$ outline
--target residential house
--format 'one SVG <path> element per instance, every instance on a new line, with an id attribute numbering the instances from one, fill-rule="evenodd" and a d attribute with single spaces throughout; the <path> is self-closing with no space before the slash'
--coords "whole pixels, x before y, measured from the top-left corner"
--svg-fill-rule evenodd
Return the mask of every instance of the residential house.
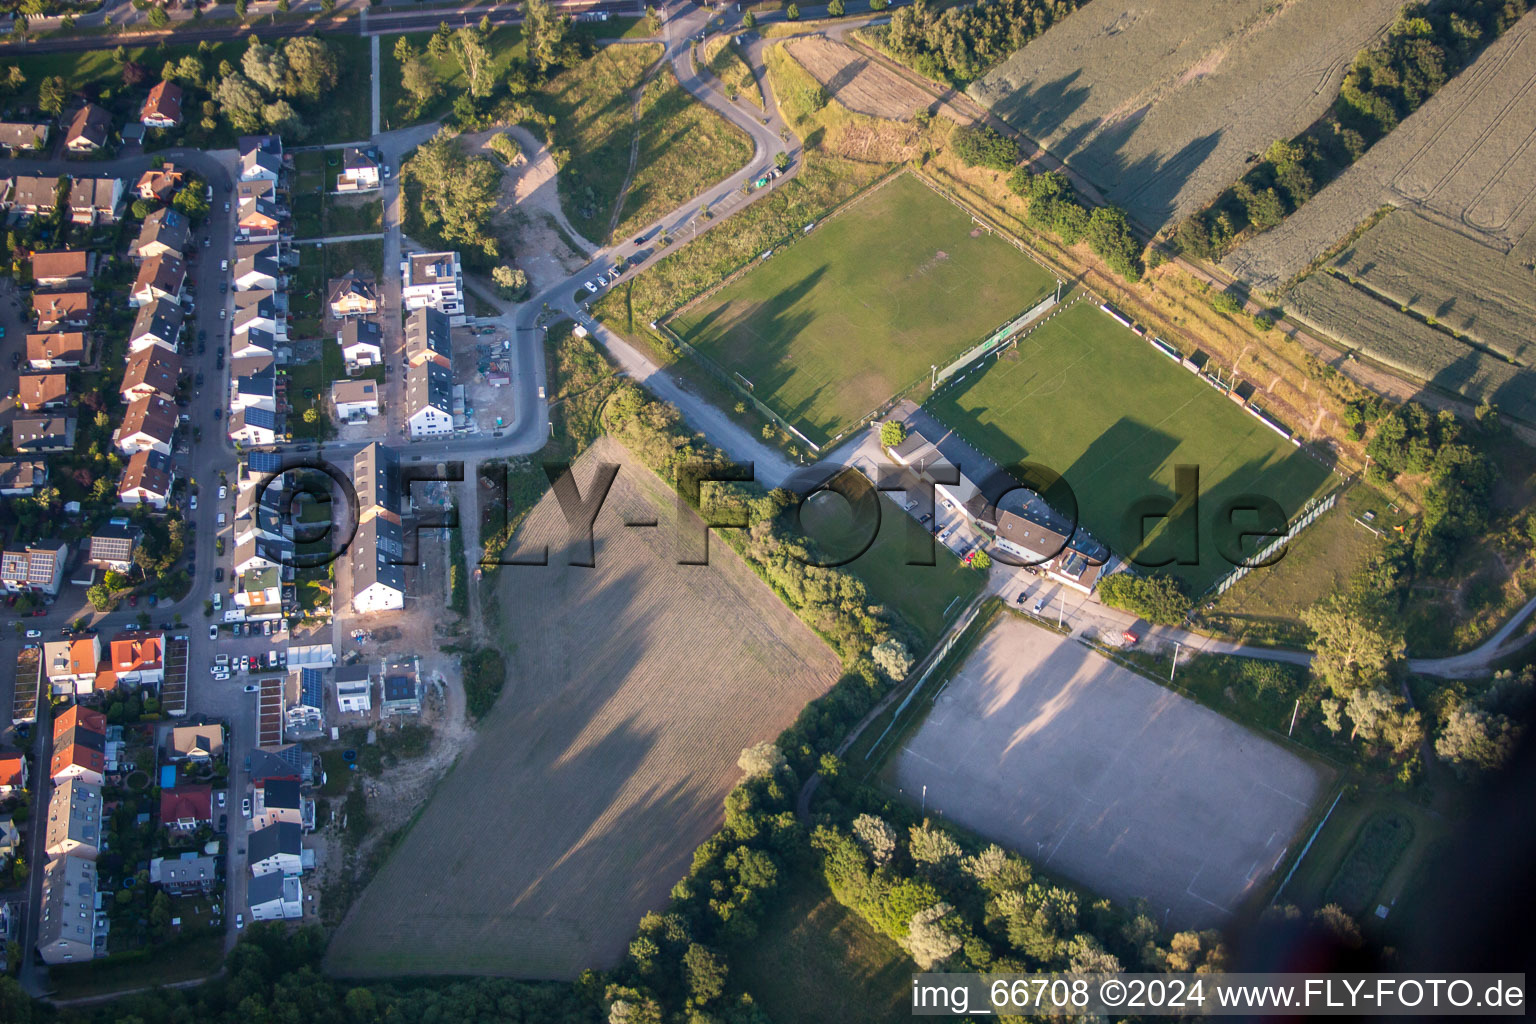
<path id="1" fill-rule="evenodd" d="M 138 197 L 147 201 L 154 201 L 164 204 L 170 203 L 176 191 L 183 186 L 186 176 L 171 163 L 167 162 L 160 166 L 144 171 L 133 190 Z"/>
<path id="2" fill-rule="evenodd" d="M 0 799 L 5 799 L 20 794 L 28 788 L 28 764 L 24 754 L 16 752 L 0 753 Z"/>
<path id="3" fill-rule="evenodd" d="M 87 561 L 99 567 L 125 573 L 133 566 L 133 557 L 143 531 L 126 519 L 113 519 L 93 533 L 88 542 Z"/>
<path id="4" fill-rule="evenodd" d="M 346 321 L 336 335 L 346 365 L 352 369 L 383 364 L 381 327 L 376 321 L 353 318 Z"/>
<path id="5" fill-rule="evenodd" d="M 324 697 L 323 674 L 319 669 L 307 667 L 294 668 L 290 665 L 284 688 L 285 733 L 321 730 L 323 726 Z"/>
<path id="6" fill-rule="evenodd" d="M 430 306 L 449 316 L 453 324 L 464 324 L 466 317 L 465 295 L 461 263 L 458 252 L 413 253 L 401 261 L 402 287 L 402 305 L 408 310 Z"/>
<path id="7" fill-rule="evenodd" d="M 251 358 L 271 360 L 276 354 L 277 339 L 272 332 L 260 327 L 253 327 L 245 330 L 239 330 L 233 333 L 230 344 L 232 358 L 236 360 Z"/>
<path id="8" fill-rule="evenodd" d="M 37 330 L 42 333 L 51 332 L 59 328 L 84 328 L 91 323 L 94 310 L 94 299 L 88 291 L 34 292 L 33 301 L 37 319 Z"/>
<path id="9" fill-rule="evenodd" d="M 246 768 L 252 785 L 257 785 L 274 778 L 295 778 L 307 787 L 313 785 L 317 776 L 319 758 L 305 751 L 295 743 L 281 746 L 250 750 L 245 757 Z"/>
<path id="10" fill-rule="evenodd" d="M 212 825 L 212 787 L 204 784 L 179 786 L 163 789 L 160 796 L 160 824 L 173 832 L 191 832 L 203 825 Z"/>
<path id="11" fill-rule="evenodd" d="M 21 374 L 18 379 L 17 405 L 23 410 L 36 411 L 64 406 L 69 398 L 68 379 L 65 373 L 46 373 L 42 374 Z"/>
<path id="12" fill-rule="evenodd" d="M 277 378 L 274 364 L 266 361 L 261 368 L 252 373 L 243 373 L 236 378 L 231 409 L 237 411 L 251 409 L 260 409 L 275 413 L 277 408 L 276 399 Z"/>
<path id="13" fill-rule="evenodd" d="M 53 696 L 88 695 L 94 691 L 94 684 L 103 662 L 101 642 L 95 636 L 70 640 L 48 641 L 43 644 L 43 670 Z"/>
<path id="14" fill-rule="evenodd" d="M 372 674 L 367 662 L 337 667 L 335 671 L 335 684 L 338 708 L 341 713 L 364 713 L 370 711 L 372 706 Z"/>
<path id="15" fill-rule="evenodd" d="M 114 224 L 119 220 L 124 209 L 126 192 L 125 183 L 122 179 L 105 177 L 77 177 L 72 179 L 68 199 L 72 223 L 85 225 Z"/>
<path id="16" fill-rule="evenodd" d="M 12 211 L 22 217 L 32 217 L 52 214 L 58 205 L 60 177 L 18 175 L 12 184 L 9 196 L 9 204 Z"/>
<path id="17" fill-rule="evenodd" d="M 352 608 L 359 613 L 403 609 L 405 591 L 404 567 L 401 563 L 403 551 L 401 526 L 382 516 L 375 516 L 358 527 L 348 552 L 352 570 Z"/>
<path id="18" fill-rule="evenodd" d="M 259 199 L 268 201 L 277 206 L 279 219 L 283 219 L 286 215 L 278 196 L 277 183 L 270 180 L 259 179 L 248 181 L 236 181 L 234 188 L 234 195 L 236 204 L 246 200 Z"/>
<path id="19" fill-rule="evenodd" d="M 168 253 L 148 258 L 141 265 L 129 296 L 129 306 L 141 307 L 158 300 L 180 302 L 186 278 L 186 266 L 181 258 Z"/>
<path id="20" fill-rule="evenodd" d="M 91 278 L 95 254 L 86 250 L 59 251 L 33 252 L 31 260 L 34 284 L 39 287 L 50 288 L 81 287 Z"/>
<path id="21" fill-rule="evenodd" d="M 174 256 L 185 259 L 190 253 L 192 241 L 190 222 L 184 214 L 168 205 L 154 211 L 145 218 L 136 240 L 130 248 L 130 256 L 139 260 L 146 260 L 158 256 Z"/>
<path id="22" fill-rule="evenodd" d="M 414 665 L 391 665 L 383 678 L 381 709 L 382 715 L 420 715 L 422 693 L 418 670 Z"/>
<path id="23" fill-rule="evenodd" d="M 174 483 L 174 475 L 170 458 L 160 452 L 149 450 L 140 450 L 130 457 L 121 477 L 118 494 L 119 502 L 123 504 L 145 504 L 161 510 L 167 508 Z"/>
<path id="24" fill-rule="evenodd" d="M 266 409 L 253 407 L 240 409 L 229 417 L 228 438 L 246 445 L 270 445 L 276 443 L 278 435 L 278 420 L 276 414 Z"/>
<path id="25" fill-rule="evenodd" d="M 427 361 L 408 368 L 406 376 L 406 418 L 411 438 L 419 438 L 451 434 L 453 430 L 452 399 L 453 379 L 450 371 L 434 361 Z"/>
<path id="26" fill-rule="evenodd" d="M 56 415 L 40 418 L 16 419 L 12 421 L 12 447 L 20 453 L 41 453 L 70 451 L 74 448 L 77 422 L 74 417 Z"/>
<path id="27" fill-rule="evenodd" d="M 86 360 L 86 336 L 80 332 L 52 332 L 48 333 L 29 333 L 26 337 L 27 359 L 32 369 L 40 370 L 77 368 Z"/>
<path id="28" fill-rule="evenodd" d="M 85 103 L 71 118 L 65 141 L 65 148 L 72 153 L 89 153 L 100 149 L 108 143 L 112 126 L 112 118 L 108 111 L 94 103 Z"/>
<path id="29" fill-rule="evenodd" d="M 264 331 L 272 335 L 276 342 L 285 343 L 288 339 L 285 309 L 280 309 L 275 293 L 267 290 L 237 295 L 236 308 L 231 327 L 235 333 L 257 330 Z"/>
<path id="30" fill-rule="evenodd" d="M 118 683 L 125 685 L 158 687 L 165 679 L 165 636 L 163 632 L 134 630 L 117 633 L 110 642 L 110 662 Z"/>
<path id="31" fill-rule="evenodd" d="M 283 277 L 278 254 L 278 247 L 274 244 L 268 246 L 258 254 L 242 257 L 235 262 L 232 275 L 233 287 L 238 291 L 263 290 L 274 290 L 280 287 Z"/>
<path id="32" fill-rule="evenodd" d="M 11 814 L 0 815 L 0 869 L 10 869 L 20 851 L 21 843 L 21 835 L 15 824 Z M 5 930 L 0 926 L 0 931 Z"/>
<path id="33" fill-rule="evenodd" d="M 337 187 L 338 192 L 356 192 L 376 190 L 381 187 L 381 158 L 378 150 L 372 148 L 346 147 L 343 152 L 341 172 L 338 176 Z"/>
<path id="34" fill-rule="evenodd" d="M 379 300 L 376 284 L 370 275 L 364 276 L 355 270 L 330 281 L 328 291 L 328 304 L 331 316 L 337 319 L 352 317 L 377 315 L 379 308 Z"/>
<path id="35" fill-rule="evenodd" d="M 276 568 L 252 569 L 239 575 L 234 599 L 237 606 L 245 609 L 247 619 L 272 618 L 282 614 L 282 589 L 280 571 Z"/>
<path id="36" fill-rule="evenodd" d="M 177 353 L 184 322 L 184 314 L 178 303 L 160 298 L 140 307 L 129 336 L 129 348 L 131 353 L 138 353 L 152 346 L 157 346 L 171 353 Z"/>
<path id="37" fill-rule="evenodd" d="M 249 836 L 247 858 L 253 877 L 276 873 L 283 875 L 297 875 L 302 873 L 302 828 L 297 822 L 281 821 L 253 831 Z"/>
<path id="38" fill-rule="evenodd" d="M 405 324 L 405 353 L 407 362 L 413 367 L 428 362 L 434 362 L 446 369 L 452 369 L 452 346 L 449 319 L 443 312 L 430 307 L 422 307 L 412 311 L 407 317 Z"/>
<path id="39" fill-rule="evenodd" d="M 224 728 L 218 722 L 200 725 L 178 726 L 172 729 L 168 740 L 167 759 L 173 762 L 191 762 L 204 763 L 217 760 L 223 756 L 225 745 Z"/>
<path id="40" fill-rule="evenodd" d="M 278 136 L 242 136 L 238 141 L 239 165 L 239 178 L 243 181 L 262 179 L 277 182 L 283 169 L 284 157 L 282 143 Z"/>
<path id="41" fill-rule="evenodd" d="M 126 409 L 122 422 L 113 435 L 114 445 L 125 454 L 148 450 L 170 455 L 178 419 L 176 406 L 162 397 L 152 396 L 134 400 Z"/>
<path id="42" fill-rule="evenodd" d="M 180 86 L 172 82 L 162 81 L 152 88 L 141 110 L 139 121 L 147 128 L 172 128 L 182 123 L 183 91 Z"/>
<path id="43" fill-rule="evenodd" d="M 90 961 L 95 956 L 97 880 L 95 862 L 82 857 L 64 856 L 51 860 L 44 869 L 42 884 L 42 899 L 37 946 L 38 953 L 47 964 L 55 964 Z"/>
<path id="44" fill-rule="evenodd" d="M 100 786 L 103 781 L 103 770 L 105 765 L 106 719 L 102 713 L 79 705 L 73 705 L 53 720 L 53 753 L 50 763 L 50 777 L 55 784 L 62 784 L 66 779 L 75 778 Z"/>
<path id="45" fill-rule="evenodd" d="M 292 779 L 269 779 L 254 787 L 253 818 L 253 828 L 263 828 L 276 823 L 288 822 L 304 827 L 306 818 L 298 780 Z M 307 816 L 312 824 L 313 813 Z"/>
<path id="46" fill-rule="evenodd" d="M 136 400 L 156 396 L 174 402 L 181 373 L 182 358 L 173 350 L 151 340 L 148 344 L 130 352 L 120 390 L 123 400 L 130 403 Z M 153 338 L 148 332 L 140 337 Z"/>
<path id="47" fill-rule="evenodd" d="M 76 777 L 69 777 L 54 788 L 49 800 L 45 850 L 49 858 L 72 856 L 94 861 L 100 851 L 103 827 L 103 798 L 101 785 Z"/>
<path id="48" fill-rule="evenodd" d="M 220 889 L 217 858 L 192 852 L 186 852 L 175 858 L 153 858 L 150 863 L 150 883 L 160 885 L 169 895 L 212 895 Z"/>
<path id="49" fill-rule="evenodd" d="M 338 419 L 342 421 L 355 421 L 378 416 L 380 412 L 378 386 L 372 379 L 336 380 L 332 386 L 332 400 Z"/>
<path id="50" fill-rule="evenodd" d="M 375 441 L 354 454 L 353 478 L 358 504 L 358 524 L 362 525 L 378 515 L 399 525 L 410 498 L 403 490 L 398 452 L 393 449 Z"/>
<path id="51" fill-rule="evenodd" d="M 254 531 L 237 542 L 232 558 L 232 571 L 237 577 L 245 573 L 265 569 L 282 569 L 293 564 L 295 547 L 294 542 L 286 537 L 271 538 Z"/>
<path id="52" fill-rule="evenodd" d="M 47 123 L 3 122 L 0 126 L 0 144 L 14 155 L 23 151 L 41 150 L 47 143 L 52 127 Z"/>
<path id="53" fill-rule="evenodd" d="M 283 486 L 287 477 L 279 477 L 273 485 L 265 488 L 241 488 L 236 495 L 236 510 L 234 523 L 235 543 L 241 545 L 254 538 L 280 540 L 293 530 L 291 524 L 285 522 L 283 513 L 288 501 L 287 489 Z M 253 457 L 263 453 L 251 453 Z"/>
<path id="54" fill-rule="evenodd" d="M 2 459 L 0 463 L 0 495 L 5 497 L 28 496 L 35 494 L 38 489 L 47 485 L 48 477 L 48 467 L 46 461 L 30 459 Z"/>
<path id="55" fill-rule="evenodd" d="M 240 200 L 237 215 L 236 229 L 237 237 L 247 240 L 267 240 L 276 241 L 279 237 L 280 220 L 277 205 L 271 200 L 263 198 L 250 198 Z"/>
<path id="56" fill-rule="evenodd" d="M 273 871 L 249 880 L 246 891 L 249 911 L 252 921 L 283 920 L 300 920 L 303 916 L 303 894 L 300 876 Z"/>
<path id="57" fill-rule="evenodd" d="M 56 596 L 63 579 L 65 564 L 68 558 L 68 546 L 58 541 L 48 541 L 24 548 L 6 550 L 0 554 L 0 582 L 9 593 L 40 593 Z"/>

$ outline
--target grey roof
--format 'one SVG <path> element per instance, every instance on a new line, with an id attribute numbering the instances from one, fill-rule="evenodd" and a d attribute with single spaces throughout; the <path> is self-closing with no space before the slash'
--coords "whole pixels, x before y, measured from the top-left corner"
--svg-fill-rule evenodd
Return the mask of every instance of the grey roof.
<path id="1" fill-rule="evenodd" d="M 374 441 L 354 455 L 353 476 L 360 516 L 374 507 L 397 514 L 401 514 L 400 467 L 398 455 L 393 449 Z"/>
<path id="2" fill-rule="evenodd" d="M 346 147 L 343 158 L 343 169 L 378 168 L 380 161 L 372 148 Z"/>
<path id="3" fill-rule="evenodd" d="M 280 275 L 280 267 L 275 254 L 275 246 L 271 246 L 272 253 L 243 258 L 237 260 L 234 267 L 233 276 L 236 280 L 252 272 L 266 275 L 275 279 Z"/>
<path id="4" fill-rule="evenodd" d="M 269 364 L 266 368 L 256 373 L 239 377 L 237 381 L 237 390 L 241 395 L 261 398 L 266 397 L 275 397 L 276 390 L 275 385 L 276 380 L 275 365 Z"/>
<path id="5" fill-rule="evenodd" d="M 230 417 L 230 429 L 232 433 L 237 432 L 247 426 L 251 426 L 275 432 L 278 430 L 278 422 L 276 413 L 270 410 L 253 407 L 247 407 L 239 410 Z"/>
<path id="6" fill-rule="evenodd" d="M 355 664 L 338 666 L 335 670 L 334 677 L 338 686 L 345 684 L 363 682 L 370 679 L 372 672 L 368 662 L 360 662 Z"/>
<path id="7" fill-rule="evenodd" d="M 398 675 L 389 675 L 384 678 L 383 689 L 383 701 L 390 702 L 414 701 L 419 699 L 417 680 L 414 676 Z"/>
<path id="8" fill-rule="evenodd" d="M 366 344 L 382 349 L 382 340 L 380 326 L 376 321 L 361 319 L 348 319 L 338 333 L 338 343 L 345 349 L 359 343 Z"/>
<path id="9" fill-rule="evenodd" d="M 190 224 L 186 216 L 171 207 L 161 207 L 145 217 L 136 245 L 141 248 L 150 243 L 157 242 L 179 253 L 187 251 L 190 238 Z"/>
<path id="10" fill-rule="evenodd" d="M 267 874 L 256 876 L 250 879 L 247 885 L 248 906 L 252 908 L 274 901 L 281 900 L 283 893 L 284 877 L 281 872 L 271 872 Z"/>
<path id="11" fill-rule="evenodd" d="M 297 856 L 301 851 L 301 825 L 293 822 L 278 822 L 252 832 L 249 838 L 248 851 L 248 861 L 253 864 L 272 856 L 282 853 L 288 853 Z"/>
<path id="12" fill-rule="evenodd" d="M 300 782 L 292 779 L 270 779 L 263 784 L 265 806 L 269 808 L 300 809 Z"/>
<path id="13" fill-rule="evenodd" d="M 413 362 L 420 355 L 437 354 L 448 360 L 452 359 L 452 348 L 449 317 L 440 311 L 430 307 L 422 307 L 412 311 L 406 319 L 406 357 Z"/>
<path id="14" fill-rule="evenodd" d="M 361 593 L 376 582 L 403 593 L 405 589 L 404 566 L 400 562 L 403 555 L 402 532 L 399 524 L 387 518 L 376 516 L 358 527 L 351 546 L 353 594 Z"/>
<path id="15" fill-rule="evenodd" d="M 147 335 L 152 335 L 174 345 L 184 321 L 182 309 L 178 304 L 165 299 L 157 299 L 139 308 L 130 339 L 135 339 Z"/>
<path id="16" fill-rule="evenodd" d="M 410 418 L 427 407 L 436 408 L 447 416 L 452 414 L 452 372 L 434 361 L 411 366 L 407 373 L 406 417 Z"/>

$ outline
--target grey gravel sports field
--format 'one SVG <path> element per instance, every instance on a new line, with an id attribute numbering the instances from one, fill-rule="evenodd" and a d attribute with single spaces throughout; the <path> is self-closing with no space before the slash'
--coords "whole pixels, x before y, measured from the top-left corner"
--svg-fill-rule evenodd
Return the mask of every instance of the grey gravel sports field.
<path id="1" fill-rule="evenodd" d="M 1270 873 L 1295 841 L 1325 780 L 1322 770 L 1244 728 L 1070 640 L 1010 615 L 995 625 L 943 690 L 928 718 L 895 757 L 890 775 L 909 799 L 919 802 L 926 784 L 926 808 L 1014 849 L 1022 855 L 1118 901 L 1144 896 L 1175 927 L 1219 926 Z"/>

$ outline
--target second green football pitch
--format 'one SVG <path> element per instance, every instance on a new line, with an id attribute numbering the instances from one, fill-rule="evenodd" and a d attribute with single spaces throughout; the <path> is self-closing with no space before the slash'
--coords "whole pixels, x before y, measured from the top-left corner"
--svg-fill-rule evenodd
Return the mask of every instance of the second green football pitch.
<path id="1" fill-rule="evenodd" d="M 1055 282 L 1049 272 L 1008 243 L 976 225 L 968 215 L 909 174 L 901 174 L 715 294 L 669 323 L 679 336 L 726 370 L 744 377 L 756 397 L 819 446 L 908 386 L 928 378 L 932 364 L 942 366 L 1042 299 Z"/>
<path id="2" fill-rule="evenodd" d="M 1126 517 L 1143 497 L 1174 498 L 1175 467 L 1189 464 L 1199 469 L 1198 564 L 1166 566 L 1198 592 L 1233 567 L 1218 551 L 1215 517 L 1229 499 L 1253 494 L 1274 499 L 1290 518 L 1327 487 L 1331 471 L 1100 310 L 1092 299 L 1083 298 L 1043 322 L 1013 350 L 987 360 L 983 369 L 971 369 L 934 395 L 925 406 L 930 413 L 1005 467 L 1025 461 L 1043 465 L 1063 476 L 1077 499 L 1080 523 L 1124 559 L 1140 548 L 1149 561 L 1164 553 L 1155 519 L 1148 526 L 1150 548 L 1142 547 L 1138 526 Z M 1256 522 L 1239 515 L 1235 524 L 1245 528 Z"/>

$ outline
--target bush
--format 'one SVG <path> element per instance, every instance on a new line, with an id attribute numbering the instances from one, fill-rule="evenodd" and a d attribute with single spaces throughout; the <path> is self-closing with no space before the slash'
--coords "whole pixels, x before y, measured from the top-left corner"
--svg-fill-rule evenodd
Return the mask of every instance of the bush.
<path id="1" fill-rule="evenodd" d="M 1182 582 L 1175 577 L 1164 575 L 1142 576 L 1120 571 L 1102 579 L 1099 584 L 1099 595 L 1104 604 L 1131 612 L 1153 623 L 1167 625 L 1179 625 L 1194 604 Z"/>
<path id="2" fill-rule="evenodd" d="M 985 125 L 974 127 L 962 127 L 955 129 L 951 142 L 954 152 L 968 166 L 981 166 L 996 170 L 1005 171 L 1012 169 L 1020 160 L 1019 146 L 1016 142 L 1003 136 L 991 128 Z"/>
<path id="3" fill-rule="evenodd" d="M 461 658 L 467 712 L 472 721 L 477 721 L 491 710 L 505 683 L 506 669 L 501 653 L 493 647 L 482 647 Z"/>
<path id="4" fill-rule="evenodd" d="M 1210 299 L 1211 308 L 1219 313 L 1230 316 L 1240 314 L 1243 310 L 1243 303 L 1238 297 L 1229 292 L 1224 291 L 1214 293 Z"/>
<path id="5" fill-rule="evenodd" d="M 880 429 L 881 445 L 887 448 L 893 448 L 899 445 L 906 439 L 907 433 L 904 423 L 892 420 L 882 423 Z"/>

